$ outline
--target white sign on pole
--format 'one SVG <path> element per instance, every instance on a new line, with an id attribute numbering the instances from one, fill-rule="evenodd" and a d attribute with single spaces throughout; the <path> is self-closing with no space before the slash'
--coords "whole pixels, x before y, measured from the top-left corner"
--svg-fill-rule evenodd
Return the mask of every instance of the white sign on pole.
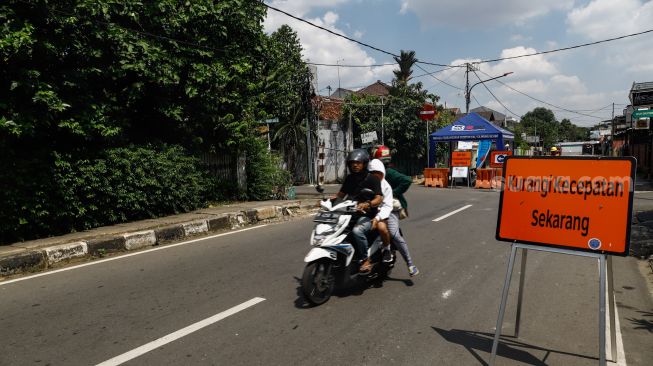
<path id="1" fill-rule="evenodd" d="M 472 150 L 473 146 L 473 142 L 471 141 L 458 141 L 458 149 L 461 150 Z"/>
<path id="2" fill-rule="evenodd" d="M 373 131 L 369 132 L 361 134 L 361 142 L 364 144 L 371 143 L 375 141 L 378 141 L 378 139 L 376 131 Z"/>
<path id="3" fill-rule="evenodd" d="M 452 178 L 467 178 L 468 174 L 468 167 L 452 167 Z"/>

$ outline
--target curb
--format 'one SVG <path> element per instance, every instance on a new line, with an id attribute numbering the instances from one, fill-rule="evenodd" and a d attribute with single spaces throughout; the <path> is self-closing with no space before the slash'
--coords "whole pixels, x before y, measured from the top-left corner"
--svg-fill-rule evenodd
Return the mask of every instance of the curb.
<path id="1" fill-rule="evenodd" d="M 227 231 L 264 222 L 271 222 L 288 219 L 299 215 L 301 211 L 309 211 L 318 207 L 315 203 L 295 202 L 287 205 L 264 206 L 252 209 L 220 214 L 216 217 L 190 221 L 158 227 L 151 229 L 104 236 L 86 240 L 77 240 L 73 242 L 42 247 L 34 249 L 25 249 L 23 252 L 0 256 L 0 278 L 6 276 L 27 272 L 34 272 L 47 269 L 58 263 L 78 259 L 101 258 L 108 254 L 142 249 L 186 238 L 195 237 L 218 231 Z"/>

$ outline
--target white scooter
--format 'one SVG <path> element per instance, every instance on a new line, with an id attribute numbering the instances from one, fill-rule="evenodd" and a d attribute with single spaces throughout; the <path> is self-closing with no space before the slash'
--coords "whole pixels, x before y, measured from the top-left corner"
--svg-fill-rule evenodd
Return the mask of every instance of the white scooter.
<path id="1" fill-rule="evenodd" d="M 368 254 L 372 263 L 372 271 L 366 275 L 359 275 L 359 261 L 353 260 L 355 251 L 352 241 L 351 231 L 361 213 L 356 208 L 357 202 L 353 200 L 346 200 L 334 206 L 329 199 L 320 202 L 321 209 L 314 218 L 315 225 L 311 235 L 310 243 L 313 247 L 304 259 L 307 264 L 304 270 L 301 283 L 301 288 L 306 300 L 313 305 L 319 305 L 328 301 L 336 286 L 341 286 L 360 277 L 367 279 L 365 280 L 383 279 L 389 275 L 391 270 L 394 266 L 396 255 L 390 263 L 382 263 L 380 240 L 373 240 L 377 235 L 376 231 L 368 236 L 369 247 Z"/>

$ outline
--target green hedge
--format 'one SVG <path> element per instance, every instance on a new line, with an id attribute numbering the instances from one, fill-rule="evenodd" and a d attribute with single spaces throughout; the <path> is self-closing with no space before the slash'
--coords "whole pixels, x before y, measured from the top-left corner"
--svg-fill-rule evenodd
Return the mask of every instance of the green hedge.
<path id="1" fill-rule="evenodd" d="M 18 155 L 0 157 L 0 180 L 3 184 L 0 190 L 0 244 L 4 244 L 62 234 L 130 221 L 157 217 L 189 211 L 207 206 L 208 202 L 223 201 L 237 197 L 244 198 L 234 182 L 221 182 L 212 177 L 204 165 L 196 158 L 188 155 L 181 146 L 133 146 L 104 150 L 97 157 L 81 159 L 69 154 L 53 153 L 45 157 L 22 158 Z M 281 161 L 277 155 L 268 153 L 265 141 L 253 138 L 244 146 L 247 153 L 247 198 L 254 200 L 264 200 L 285 198 L 285 193 L 291 182 L 289 173 L 280 167 Z"/>
<path id="2" fill-rule="evenodd" d="M 207 202 L 224 199 L 233 193 L 233 187 L 226 186 L 210 177 L 198 159 L 188 156 L 181 147 L 173 146 L 156 148 L 148 146 L 109 149 L 96 158 L 79 160 L 69 155 L 53 153 L 50 161 L 21 161 L 2 165 L 12 167 L 0 173 L 0 179 L 14 183 L 0 193 L 4 208 L 0 212 L 0 242 L 5 243 L 67 233 L 95 227 L 189 211 L 205 206 Z"/>
<path id="3" fill-rule="evenodd" d="M 254 138 L 246 143 L 247 161 L 247 195 L 250 200 L 287 199 L 286 192 L 287 188 L 291 186 L 292 180 L 290 173 L 281 167 L 282 161 L 281 157 L 268 151 L 267 142 L 258 138 Z"/>

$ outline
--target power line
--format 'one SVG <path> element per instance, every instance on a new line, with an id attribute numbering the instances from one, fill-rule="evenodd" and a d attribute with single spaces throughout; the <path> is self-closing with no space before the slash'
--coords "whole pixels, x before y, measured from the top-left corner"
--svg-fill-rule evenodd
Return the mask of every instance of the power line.
<path id="1" fill-rule="evenodd" d="M 486 83 L 481 80 L 476 71 L 477 70 L 472 69 L 472 70 L 476 76 L 479 80 L 479 81 L 487 90 L 494 98 L 499 104 L 512 114 L 521 118 L 522 116 L 512 111 L 503 104 L 494 94 L 489 88 L 486 84 Z"/>
<path id="2" fill-rule="evenodd" d="M 338 33 L 306 20 L 274 7 L 262 1 L 261 3 L 269 9 L 276 11 L 294 19 L 307 24 L 313 27 L 320 29 L 338 37 L 340 37 L 363 46 L 394 57 L 398 57 L 400 56 L 391 52 L 371 45 L 354 39 Z M 421 61 L 416 61 L 423 64 L 435 66 L 450 67 L 463 67 L 461 66 L 455 66 L 444 64 Z"/>
<path id="3" fill-rule="evenodd" d="M 425 88 L 426 90 L 430 89 L 434 87 L 441 82 L 443 82 L 450 79 L 461 70 L 462 70 L 461 68 L 457 68 L 456 70 L 447 77 L 441 81 L 439 81 L 436 83 L 430 86 Z M 417 77 L 426 76 L 430 74 L 428 74 L 424 74 Z M 438 70 L 437 72 L 448 70 L 449 69 L 444 69 L 442 70 Z"/>
<path id="4" fill-rule="evenodd" d="M 604 43 L 627 38 L 645 34 L 653 32 L 653 29 L 649 29 L 641 32 L 629 34 L 625 35 L 602 40 L 593 42 L 576 45 L 552 50 L 537 52 L 533 53 L 494 59 L 486 60 L 479 61 L 478 63 L 484 63 L 495 62 L 513 59 L 533 56 L 563 51 Z"/>
<path id="5" fill-rule="evenodd" d="M 424 75 L 428 75 L 442 83 L 451 87 L 460 90 L 464 90 L 445 81 L 434 76 L 433 73 L 430 73 L 419 65 L 416 65 L 418 68 L 427 73 L 427 74 Z"/>
<path id="6" fill-rule="evenodd" d="M 499 80 L 496 81 L 514 91 L 519 93 L 529 98 L 539 102 L 559 109 L 564 111 L 594 118 L 601 119 L 601 117 L 599 117 L 579 112 L 562 107 L 552 104 L 537 98 L 531 96 L 523 92 L 518 90 Z M 482 72 L 484 71 L 478 70 L 482 73 L 487 76 L 491 76 L 486 73 Z"/>
<path id="7" fill-rule="evenodd" d="M 306 64 L 308 64 L 318 66 L 338 67 L 359 68 L 375 67 L 388 66 L 393 66 L 397 64 L 395 63 L 372 64 L 370 65 L 356 65 L 334 64 L 320 63 L 306 62 Z"/>
<path id="8" fill-rule="evenodd" d="M 262 1 L 261 0 L 261 4 L 270 9 L 283 14 L 294 19 L 305 23 L 334 35 L 345 39 L 358 44 L 375 50 L 382 53 L 390 55 L 394 57 L 398 57 L 398 55 L 371 45 L 364 43 L 341 34 L 335 32 L 323 27 L 301 18 L 274 7 Z"/>

